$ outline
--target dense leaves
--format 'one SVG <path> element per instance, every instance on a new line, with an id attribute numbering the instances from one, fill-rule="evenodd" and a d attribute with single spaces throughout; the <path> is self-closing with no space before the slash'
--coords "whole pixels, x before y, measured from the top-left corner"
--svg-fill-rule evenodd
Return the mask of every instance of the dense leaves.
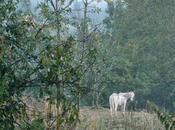
<path id="1" fill-rule="evenodd" d="M 157 115 L 162 124 L 165 126 L 166 130 L 174 130 L 175 126 L 175 117 L 172 115 L 166 112 L 162 112 L 154 103 L 150 102 L 148 102 L 148 107 L 149 105 L 150 109 L 154 111 Z"/>
<path id="2" fill-rule="evenodd" d="M 174 97 L 174 67 L 174 36 L 173 38 L 174 30 L 173 24 L 174 18 L 174 1 L 170 0 L 164 1 L 155 1 L 149 0 L 145 1 L 133 0 L 126 0 L 125 2 L 121 1 L 115 2 L 111 1 L 107 1 L 108 5 L 107 14 L 108 12 L 108 17 L 103 21 L 106 26 L 106 30 L 103 48 L 104 58 L 105 58 L 108 70 L 108 81 L 111 81 L 111 84 L 108 84 L 105 93 L 109 92 L 114 92 L 136 90 L 136 100 L 138 100 L 138 107 L 143 107 L 148 99 L 153 101 L 163 107 L 173 110 L 174 107 L 173 103 Z M 107 54 L 105 50 L 110 50 Z"/>

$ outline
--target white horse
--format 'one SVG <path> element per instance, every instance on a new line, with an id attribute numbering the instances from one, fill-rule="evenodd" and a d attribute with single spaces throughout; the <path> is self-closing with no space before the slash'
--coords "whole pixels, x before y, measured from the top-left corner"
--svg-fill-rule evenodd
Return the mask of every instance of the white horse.
<path id="1" fill-rule="evenodd" d="M 129 92 L 125 93 L 117 93 L 119 94 L 114 93 L 109 97 L 109 101 L 110 107 L 111 116 L 113 116 L 113 112 L 116 116 L 118 107 L 119 106 L 123 107 L 123 112 L 125 112 L 126 106 L 128 100 L 129 98 L 132 102 L 133 100 L 135 95 L 134 92 Z"/>

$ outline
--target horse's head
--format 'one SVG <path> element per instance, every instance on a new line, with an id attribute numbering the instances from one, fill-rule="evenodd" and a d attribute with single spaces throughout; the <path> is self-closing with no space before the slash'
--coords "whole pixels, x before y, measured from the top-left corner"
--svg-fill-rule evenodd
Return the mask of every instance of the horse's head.
<path id="1" fill-rule="evenodd" d="M 135 93 L 133 92 L 129 92 L 130 96 L 130 100 L 133 101 L 134 99 Z"/>

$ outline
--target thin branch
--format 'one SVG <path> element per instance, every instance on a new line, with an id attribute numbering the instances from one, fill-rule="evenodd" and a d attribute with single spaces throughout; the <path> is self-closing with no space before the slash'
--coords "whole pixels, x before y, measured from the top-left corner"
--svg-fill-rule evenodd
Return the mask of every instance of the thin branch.
<path id="1" fill-rule="evenodd" d="M 52 0 L 50 0 L 50 2 L 52 6 L 54 9 L 55 11 L 56 9 L 56 8 Z"/>
<path id="2" fill-rule="evenodd" d="M 41 29 L 40 27 L 35 36 L 35 39 L 38 35 L 43 29 L 46 25 L 46 23 L 48 20 L 47 18 L 43 24 L 42 23 Z"/>
<path id="3" fill-rule="evenodd" d="M 73 0 L 70 0 L 68 4 L 62 9 L 65 10 L 72 4 Z"/>

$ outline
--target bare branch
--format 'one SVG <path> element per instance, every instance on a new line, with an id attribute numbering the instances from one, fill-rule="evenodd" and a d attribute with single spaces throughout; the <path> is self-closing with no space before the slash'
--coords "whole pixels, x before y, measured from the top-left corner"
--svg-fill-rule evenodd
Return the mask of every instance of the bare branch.
<path id="1" fill-rule="evenodd" d="M 62 9 L 65 10 L 72 4 L 73 0 L 70 0 L 68 4 Z"/>
<path id="2" fill-rule="evenodd" d="M 41 27 L 41 29 L 40 27 L 35 36 L 35 39 L 38 35 L 43 29 L 46 25 L 46 22 L 49 20 L 47 19 L 46 19 Z"/>
<path id="3" fill-rule="evenodd" d="M 55 11 L 56 9 L 56 8 L 52 0 L 50 0 L 50 2 L 52 6 L 54 9 Z"/>

